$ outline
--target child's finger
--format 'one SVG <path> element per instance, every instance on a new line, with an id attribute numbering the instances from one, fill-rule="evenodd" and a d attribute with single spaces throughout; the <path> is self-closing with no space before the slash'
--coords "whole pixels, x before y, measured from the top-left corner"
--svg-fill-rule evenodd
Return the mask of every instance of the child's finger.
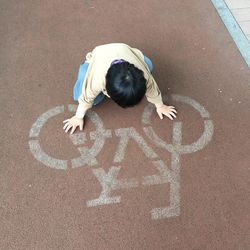
<path id="1" fill-rule="evenodd" d="M 170 112 L 171 115 L 175 118 L 176 118 L 176 116 L 174 112 Z"/>
<path id="2" fill-rule="evenodd" d="M 161 120 L 162 118 L 163 120 L 163 116 L 162 113 L 158 112 L 157 112 Z"/>
<path id="3" fill-rule="evenodd" d="M 68 123 L 66 123 L 63 128 L 64 129 L 70 124 Z"/>
<path id="4" fill-rule="evenodd" d="M 71 119 L 66 119 L 68 120 L 64 120 L 63 123 L 65 123 L 69 121 Z"/>
<path id="5" fill-rule="evenodd" d="M 173 120 L 172 116 L 168 113 L 164 113 L 164 115 L 165 115 L 171 120 Z"/>
<path id="6" fill-rule="evenodd" d="M 65 131 L 67 133 L 70 129 L 72 126 L 73 125 L 69 124 L 68 125 Z"/>
<path id="7" fill-rule="evenodd" d="M 84 123 L 80 124 L 80 130 L 83 130 L 83 124 Z"/>
<path id="8" fill-rule="evenodd" d="M 177 115 L 177 111 L 174 109 L 170 109 L 170 111 L 176 113 Z"/>
<path id="9" fill-rule="evenodd" d="M 74 130 L 75 132 L 76 126 L 72 126 L 71 133 L 69 134 L 73 134 Z"/>

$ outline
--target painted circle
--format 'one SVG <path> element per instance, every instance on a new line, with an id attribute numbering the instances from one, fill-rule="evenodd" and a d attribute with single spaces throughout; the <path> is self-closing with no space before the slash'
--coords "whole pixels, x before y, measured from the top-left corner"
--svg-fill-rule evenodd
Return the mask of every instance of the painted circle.
<path id="1" fill-rule="evenodd" d="M 68 161 L 54 158 L 49 155 L 44 151 L 40 145 L 39 139 L 39 135 L 42 128 L 47 121 L 53 117 L 57 116 L 59 114 L 63 113 L 65 110 L 64 106 L 57 106 L 47 111 L 38 117 L 36 121 L 32 126 L 30 130 L 29 137 L 30 137 L 29 144 L 30 150 L 33 155 L 35 159 L 39 161 L 45 165 L 52 168 L 65 170 L 68 166 Z M 94 145 L 89 149 L 84 148 L 86 147 L 79 148 L 80 154 L 81 152 L 81 157 L 71 160 L 73 168 L 74 167 L 79 167 L 79 164 L 77 166 L 77 162 L 79 163 L 79 159 L 85 158 L 84 151 L 88 154 L 88 161 L 85 162 L 93 165 L 93 160 L 100 151 L 101 148 L 105 142 L 105 138 L 109 135 L 108 131 L 104 130 L 103 123 L 101 119 L 94 111 L 89 111 L 86 115 L 94 124 L 96 128 L 96 132 L 91 132 L 90 135 L 91 139 L 95 140 Z M 68 110 L 71 112 L 75 112 L 77 107 L 76 105 L 68 105 Z M 82 137 L 86 137 L 86 133 L 82 133 Z M 73 164 L 74 162 L 76 162 L 74 166 Z M 84 165 L 83 162 L 80 163 Z"/>
<path id="2" fill-rule="evenodd" d="M 147 137 L 156 145 L 172 153 L 186 154 L 193 153 L 204 148 L 208 144 L 212 137 L 214 129 L 214 126 L 212 120 L 208 119 L 210 116 L 208 111 L 200 104 L 196 101 L 189 97 L 177 95 L 172 95 L 172 99 L 175 101 L 184 103 L 191 106 L 197 111 L 198 111 L 202 118 L 207 119 L 204 122 L 204 129 L 203 133 L 198 140 L 189 145 L 181 145 L 181 135 L 182 122 L 173 122 L 173 140 L 174 140 L 173 144 L 169 144 L 160 138 L 153 129 L 151 125 L 151 116 L 155 108 L 152 104 L 148 104 L 145 108 L 142 117 L 142 124 L 146 125 L 143 129 Z M 163 101 L 166 101 L 167 97 L 163 95 Z"/>

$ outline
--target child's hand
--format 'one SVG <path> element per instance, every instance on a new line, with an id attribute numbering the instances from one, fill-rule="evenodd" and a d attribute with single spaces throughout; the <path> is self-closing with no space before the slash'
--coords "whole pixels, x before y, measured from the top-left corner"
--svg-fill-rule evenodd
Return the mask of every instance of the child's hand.
<path id="1" fill-rule="evenodd" d="M 159 107 L 158 106 L 156 110 L 161 120 L 162 118 L 163 120 L 163 115 L 167 116 L 169 119 L 174 120 L 172 119 L 176 118 L 177 110 L 176 112 L 175 107 L 171 106 L 168 106 L 163 104 L 163 105 Z"/>
<path id="2" fill-rule="evenodd" d="M 83 125 L 84 123 L 82 118 L 78 118 L 75 116 L 74 116 L 71 118 L 63 121 L 63 123 L 65 123 L 64 127 L 62 128 L 64 129 L 66 133 L 70 130 L 70 127 L 71 129 L 72 127 L 70 135 L 71 134 L 73 134 L 76 128 L 79 126 L 80 130 L 83 130 Z"/>

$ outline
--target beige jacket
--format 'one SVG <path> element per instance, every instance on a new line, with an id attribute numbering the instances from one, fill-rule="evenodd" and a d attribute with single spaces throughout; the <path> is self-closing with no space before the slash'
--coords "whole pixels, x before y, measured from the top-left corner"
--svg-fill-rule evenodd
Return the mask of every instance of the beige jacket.
<path id="1" fill-rule="evenodd" d="M 147 88 L 146 93 L 146 97 L 148 101 L 156 105 L 162 105 L 162 100 L 161 93 L 158 87 L 145 62 L 143 53 L 139 50 L 122 43 L 114 43 L 98 46 L 91 52 L 86 55 L 86 62 L 89 63 L 88 70 L 87 70 L 82 89 L 82 93 L 78 100 L 79 104 L 77 109 L 76 116 L 79 118 L 83 118 L 87 110 L 92 107 L 93 102 L 96 96 L 102 91 L 107 97 L 109 97 L 106 91 L 106 82 L 105 77 L 110 66 L 112 62 L 117 59 L 122 59 L 129 62 L 133 64 L 144 72 L 144 76 L 146 80 Z"/>

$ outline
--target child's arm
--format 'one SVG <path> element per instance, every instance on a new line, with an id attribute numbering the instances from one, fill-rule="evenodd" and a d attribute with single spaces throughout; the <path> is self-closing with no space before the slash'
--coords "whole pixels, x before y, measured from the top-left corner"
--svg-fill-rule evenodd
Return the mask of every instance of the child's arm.
<path id="1" fill-rule="evenodd" d="M 162 120 L 164 115 L 168 117 L 168 118 L 172 120 L 177 117 L 176 116 L 177 112 L 173 106 L 168 106 L 163 103 L 161 93 L 159 89 L 157 84 L 152 76 L 151 76 L 148 83 L 147 87 L 146 96 L 147 100 L 152 103 L 156 106 L 156 111 L 160 118 Z"/>
<path id="2" fill-rule="evenodd" d="M 83 130 L 84 121 L 84 117 L 88 109 L 90 109 L 93 105 L 94 101 L 97 96 L 102 90 L 102 85 L 98 84 L 93 84 L 91 85 L 87 85 L 84 89 L 83 87 L 83 91 L 78 100 L 79 104 L 75 115 L 69 119 L 68 119 L 62 122 L 65 123 L 65 124 L 63 128 L 64 129 L 66 133 L 71 129 L 71 133 L 72 135 L 78 126 L 81 130 Z M 95 79 L 98 83 L 98 78 L 97 80 Z"/>
<path id="3" fill-rule="evenodd" d="M 92 107 L 92 102 L 93 104 L 94 97 L 91 96 L 91 98 L 84 98 L 83 93 L 78 100 L 79 102 L 79 104 L 75 115 L 69 119 L 63 121 L 65 124 L 63 128 L 64 129 L 66 133 L 71 129 L 71 132 L 70 132 L 72 135 L 78 126 L 81 129 L 79 130 L 83 130 L 84 121 L 84 117 L 88 109 Z"/>

